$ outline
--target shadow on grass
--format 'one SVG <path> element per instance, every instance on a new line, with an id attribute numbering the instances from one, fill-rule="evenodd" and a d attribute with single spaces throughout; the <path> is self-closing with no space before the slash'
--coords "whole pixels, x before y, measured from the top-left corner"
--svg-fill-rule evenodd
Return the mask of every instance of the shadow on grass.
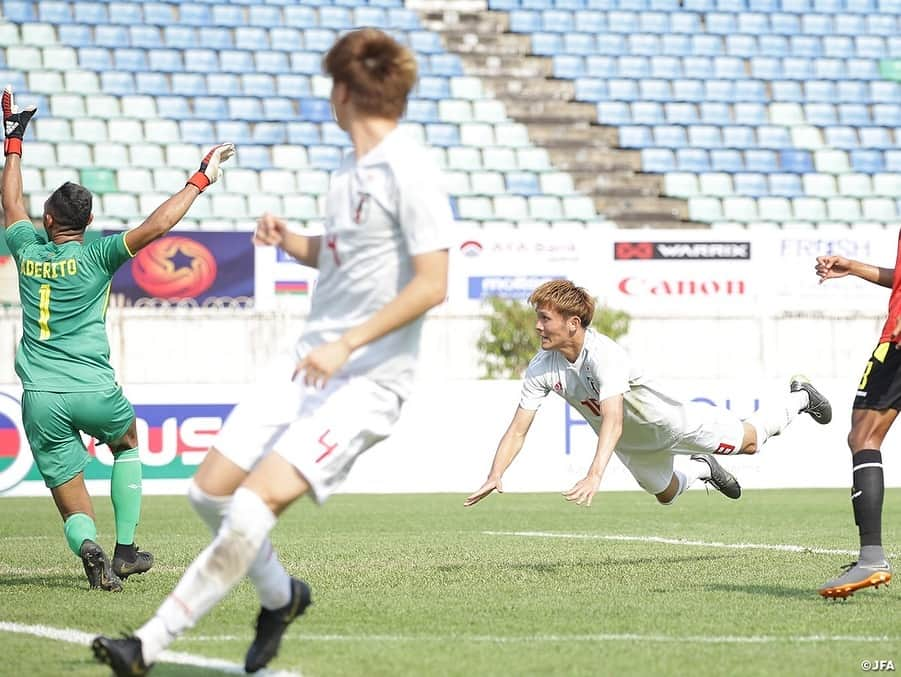
<path id="1" fill-rule="evenodd" d="M 584 559 L 571 561 L 549 562 L 513 562 L 499 566 L 496 562 L 489 563 L 492 569 L 501 568 L 512 570 L 542 573 L 554 573 L 568 571 L 574 569 L 598 569 L 654 565 L 665 565 L 681 563 L 696 563 L 741 557 L 740 553 L 731 554 L 727 553 L 711 554 L 675 557 L 669 556 L 629 558 L 618 558 Z M 442 564 L 433 568 L 437 571 L 444 572 L 457 572 L 469 570 L 473 568 L 471 564 Z"/>
<path id="2" fill-rule="evenodd" d="M 744 593 L 753 595 L 800 599 L 822 602 L 822 598 L 817 593 L 814 587 L 804 588 L 774 585 L 756 584 L 712 584 L 705 587 L 709 590 L 719 592 Z"/>
<path id="3" fill-rule="evenodd" d="M 0 577 L 0 588 L 4 587 L 31 586 L 57 588 L 65 588 L 74 590 L 81 589 L 88 592 L 87 580 L 83 577 L 67 575 L 17 575 L 9 574 Z"/>

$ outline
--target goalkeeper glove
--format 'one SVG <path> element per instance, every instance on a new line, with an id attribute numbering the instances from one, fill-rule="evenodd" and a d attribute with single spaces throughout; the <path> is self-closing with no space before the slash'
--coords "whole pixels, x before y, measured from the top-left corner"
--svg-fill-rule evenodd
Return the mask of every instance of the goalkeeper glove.
<path id="1" fill-rule="evenodd" d="M 36 113 L 36 109 L 33 105 L 21 111 L 19 111 L 13 100 L 13 93 L 11 85 L 6 85 L 2 95 L 2 107 L 5 137 L 4 150 L 5 155 L 13 154 L 22 155 L 22 141 L 25 130 L 31 118 Z"/>
<path id="2" fill-rule="evenodd" d="M 196 187 L 202 192 L 210 185 L 218 180 L 221 174 L 221 170 L 220 165 L 234 155 L 235 151 L 235 144 L 227 143 L 216 146 L 210 150 L 202 160 L 198 171 L 191 176 L 186 185 L 190 184 Z"/>

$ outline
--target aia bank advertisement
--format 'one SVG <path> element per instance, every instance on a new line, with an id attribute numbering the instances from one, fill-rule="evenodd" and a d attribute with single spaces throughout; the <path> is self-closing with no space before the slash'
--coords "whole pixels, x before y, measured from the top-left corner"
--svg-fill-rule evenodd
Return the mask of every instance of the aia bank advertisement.
<path id="1" fill-rule="evenodd" d="M 247 232 L 181 232 L 168 235 L 153 242 L 138 252 L 134 259 L 122 266 L 113 278 L 111 292 L 124 298 L 127 306 L 154 299 L 201 307 L 238 300 L 249 306 L 254 296 L 254 247 Z"/>

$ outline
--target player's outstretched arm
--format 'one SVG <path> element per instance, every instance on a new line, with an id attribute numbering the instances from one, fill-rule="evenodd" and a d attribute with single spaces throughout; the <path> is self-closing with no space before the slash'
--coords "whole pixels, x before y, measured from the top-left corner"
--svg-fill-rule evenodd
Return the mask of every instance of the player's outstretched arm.
<path id="1" fill-rule="evenodd" d="M 192 175 L 183 189 L 164 202 L 140 225 L 125 234 L 125 244 L 133 256 L 141 249 L 167 233 L 182 219 L 198 195 L 221 176 L 221 164 L 234 155 L 236 149 L 232 143 L 226 143 L 214 147 L 204 157 L 197 172 Z"/>
<path id="2" fill-rule="evenodd" d="M 297 365 L 293 376 L 303 372 L 305 384 L 323 387 L 335 372 L 343 366 L 353 351 L 378 339 L 413 321 L 435 306 L 444 301 L 447 291 L 448 250 L 437 250 L 412 256 L 413 276 L 396 297 L 386 304 L 364 322 L 350 329 L 338 340 L 316 346 Z"/>
<path id="3" fill-rule="evenodd" d="M 817 275 L 822 283 L 829 279 L 843 277 L 849 275 L 855 276 L 877 285 L 889 288 L 893 287 L 894 269 L 883 268 L 838 256 L 831 255 L 817 257 L 815 269 Z"/>
<path id="4" fill-rule="evenodd" d="M 262 246 L 277 246 L 301 263 L 310 267 L 318 268 L 318 259 L 321 240 L 321 236 L 305 236 L 289 231 L 284 221 L 267 212 L 262 215 L 258 221 L 252 240 L 255 245 Z"/>
<path id="5" fill-rule="evenodd" d="M 508 428 L 499 443 L 489 475 L 481 487 L 464 501 L 464 507 L 470 507 L 495 491 L 499 493 L 503 492 L 501 480 L 503 474 L 521 450 L 527 434 L 535 415 L 535 410 L 529 410 L 518 407 Z"/>
<path id="6" fill-rule="evenodd" d="M 36 112 L 36 108 L 32 106 L 20 111 L 14 103 L 12 87 L 7 85 L 0 100 L 3 115 L 5 140 L 4 144 L 5 162 L 2 179 L 2 207 L 4 211 L 4 226 L 8 227 L 14 223 L 29 218 L 25 204 L 22 184 L 21 169 L 22 140 L 29 121 Z"/>
<path id="7" fill-rule="evenodd" d="M 564 493 L 566 500 L 574 502 L 578 505 L 590 506 L 594 495 L 597 491 L 604 472 L 622 433 L 623 417 L 623 397 L 620 393 L 600 401 L 600 407 L 602 420 L 598 435 L 598 439 L 595 456 L 585 477 L 577 482 L 570 490 Z"/>

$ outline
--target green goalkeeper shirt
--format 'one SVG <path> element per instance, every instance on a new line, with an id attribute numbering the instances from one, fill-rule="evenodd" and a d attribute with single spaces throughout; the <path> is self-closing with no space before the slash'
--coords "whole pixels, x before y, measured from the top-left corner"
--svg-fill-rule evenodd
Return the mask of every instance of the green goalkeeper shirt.
<path id="1" fill-rule="evenodd" d="M 103 237 L 88 244 L 72 241 L 63 244 L 45 243 L 30 221 L 21 220 L 6 228 L 5 237 L 19 272 L 19 291 L 23 322 L 22 337 L 16 355 L 15 368 L 25 390 L 61 392 L 86 392 L 106 389 L 116 383 L 114 371 L 109 362 L 110 349 L 105 324 L 111 279 L 116 270 L 132 257 L 124 241 L 124 233 Z"/>

